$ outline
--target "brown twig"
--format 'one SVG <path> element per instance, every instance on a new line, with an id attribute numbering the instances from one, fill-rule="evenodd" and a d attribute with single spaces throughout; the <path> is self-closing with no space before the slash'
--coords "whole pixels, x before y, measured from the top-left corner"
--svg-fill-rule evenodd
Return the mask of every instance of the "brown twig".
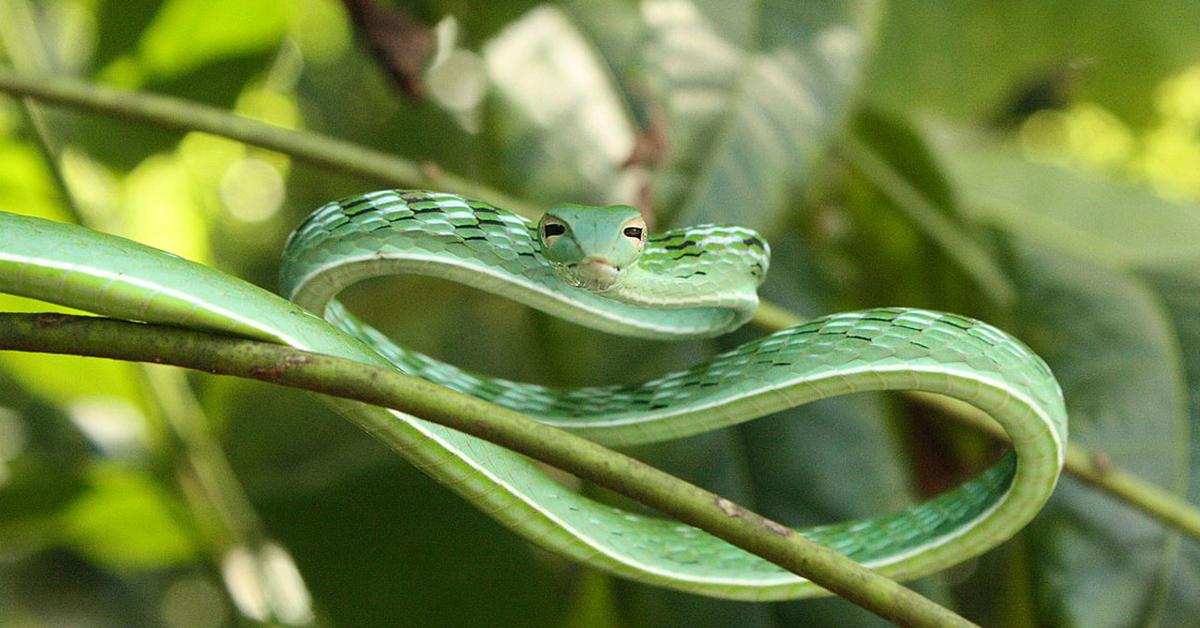
<path id="1" fill-rule="evenodd" d="M 655 230 L 656 224 L 653 200 L 652 173 L 664 160 L 668 149 L 668 120 L 663 107 L 656 101 L 646 98 L 644 116 L 635 116 L 637 127 L 634 138 L 634 144 L 629 155 L 621 165 L 624 170 L 639 168 L 641 179 L 637 192 L 636 205 L 641 212 L 651 230 Z M 644 92 L 645 90 L 636 87 L 633 92 Z"/>
<path id="2" fill-rule="evenodd" d="M 400 9 L 384 5 L 376 0 L 342 0 L 360 36 L 379 64 L 385 70 L 404 94 L 411 98 L 421 98 L 425 93 L 425 86 L 421 76 L 424 67 L 434 49 L 435 37 L 431 28 Z"/>

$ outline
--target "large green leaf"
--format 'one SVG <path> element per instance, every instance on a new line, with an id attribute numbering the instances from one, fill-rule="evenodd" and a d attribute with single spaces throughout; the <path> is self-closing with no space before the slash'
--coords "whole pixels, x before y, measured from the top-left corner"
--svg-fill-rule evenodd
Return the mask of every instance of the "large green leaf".
<path id="1" fill-rule="evenodd" d="M 1017 244 L 1013 267 L 1022 297 L 1017 333 L 1045 358 L 1064 389 L 1070 420 L 1071 440 L 1105 456 L 1107 460 L 1159 486 L 1178 490 L 1186 481 L 1188 470 L 1188 394 L 1178 336 L 1156 295 L 1135 277 L 1100 268 L 1026 244 Z M 1027 533 L 1038 618 L 1049 623 L 1088 626 L 1127 626 L 1144 623 L 1161 603 L 1162 580 L 1175 563 L 1175 543 L 1168 529 L 1131 508 L 1068 477 Z"/>
<path id="2" fill-rule="evenodd" d="M 779 229 L 783 214 L 795 205 L 793 195 L 807 183 L 813 164 L 847 115 L 879 10 L 877 1 L 729 3 L 647 0 L 638 12 L 623 4 L 602 13 L 573 3 L 569 12 L 545 5 L 530 12 L 492 39 L 485 49 L 490 74 L 501 99 L 492 119 L 503 149 L 514 165 L 505 177 L 546 202 L 567 198 L 631 202 L 640 195 L 643 174 L 626 166 L 639 133 L 665 136 L 665 152 L 652 180 L 654 211 L 674 223 L 737 222 L 765 230 Z"/>
<path id="3" fill-rule="evenodd" d="M 737 222 L 772 234 L 778 232 L 784 212 L 796 206 L 795 195 L 810 178 L 814 162 L 844 121 L 862 73 L 861 68 L 873 38 L 880 3 L 867 0 L 855 2 L 797 2 L 770 0 L 756 3 L 649 2 L 644 5 L 650 29 L 646 71 L 658 102 L 665 108 L 672 151 L 663 172 L 664 205 L 672 208 L 673 223 Z"/>
<path id="4" fill-rule="evenodd" d="M 1057 166 L 1033 163 L 1022 158 L 1011 145 L 1000 144 L 995 137 L 968 133 L 950 126 L 929 124 L 925 135 L 960 193 L 962 209 L 970 219 L 1017 234 L 1043 246 L 1116 267 L 1129 267 L 1189 263 L 1200 259 L 1200 207 L 1162 199 L 1139 187 L 1112 182 L 1097 174 L 1085 173 Z"/>
<path id="5" fill-rule="evenodd" d="M 1191 428 L 1188 440 L 1191 454 L 1191 470 L 1189 482 L 1188 500 L 1192 505 L 1200 504 L 1200 277 L 1191 266 L 1149 273 L 1147 278 L 1161 298 L 1176 330 L 1187 375 L 1187 384 L 1190 397 Z M 1200 617 L 1200 596 L 1196 595 L 1200 587 L 1200 544 L 1190 538 L 1184 540 L 1178 567 L 1175 572 L 1169 597 L 1162 613 L 1162 625 L 1182 628 L 1194 625 L 1196 617 Z"/>
<path id="6" fill-rule="evenodd" d="M 482 48 L 488 75 L 495 95 L 489 125 L 505 158 L 505 182 L 527 191 L 527 195 L 546 204 L 568 200 L 603 203 L 632 202 L 632 174 L 621 166 L 633 151 L 635 131 L 619 77 L 612 72 L 612 67 L 577 20 L 595 16 L 587 12 L 569 12 L 552 5 L 541 5 L 509 24 Z M 603 14 L 626 17 L 609 32 L 610 36 L 637 31 L 636 14 L 617 4 Z"/>

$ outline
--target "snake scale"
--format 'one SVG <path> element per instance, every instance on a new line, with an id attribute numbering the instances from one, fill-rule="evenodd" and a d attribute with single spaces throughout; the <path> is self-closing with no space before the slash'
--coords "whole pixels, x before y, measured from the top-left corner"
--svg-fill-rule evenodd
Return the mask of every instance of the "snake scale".
<path id="1" fill-rule="evenodd" d="M 604 332 L 657 339 L 718 335 L 747 322 L 758 304 L 756 291 L 769 267 L 769 246 L 755 231 L 733 226 L 692 226 L 651 235 L 632 208 L 564 205 L 552 209 L 536 224 L 504 209 L 451 194 L 409 190 L 388 190 L 349 197 L 317 209 L 292 235 L 282 258 L 282 298 L 220 272 L 124 239 L 73 226 L 0 212 L 0 290 L 120 318 L 212 330 L 282 343 L 401 370 L 612 446 L 663 441 L 728 426 L 815 400 L 865 390 L 920 390 L 961 399 L 989 413 L 1005 429 L 1014 446 L 997 464 L 953 490 L 900 511 L 807 529 L 800 532 L 893 578 L 924 576 L 979 554 L 1009 538 L 1036 514 L 1052 492 L 1063 463 L 1067 426 L 1061 391 L 1045 363 L 1013 337 L 985 323 L 952 314 L 905 308 L 884 308 L 830 315 L 753 340 L 704 363 L 637 384 L 556 389 L 476 374 L 399 346 L 352 315 L 334 299 L 343 288 L 366 277 L 411 273 L 457 281 Z M 600 503 L 564 487 L 527 459 L 497 446 L 395 411 L 335 399 L 335 405 L 415 464 L 527 539 L 563 555 L 627 578 L 711 596 L 750 600 L 786 599 L 824 594 L 814 584 L 689 526 Z"/>

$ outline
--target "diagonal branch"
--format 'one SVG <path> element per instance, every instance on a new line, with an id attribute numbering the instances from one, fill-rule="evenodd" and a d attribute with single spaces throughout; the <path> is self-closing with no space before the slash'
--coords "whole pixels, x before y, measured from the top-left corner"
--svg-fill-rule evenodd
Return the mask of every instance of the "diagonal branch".
<path id="1" fill-rule="evenodd" d="M 235 115 L 223 110 L 180 99 L 141 92 L 122 91 L 78 80 L 55 76 L 27 76 L 0 69 L 0 92 L 34 98 L 49 103 L 69 106 L 172 130 L 206 132 L 279 152 L 315 165 L 392 186 L 437 189 L 483 198 L 529 217 L 535 217 L 540 214 L 529 205 L 494 189 L 432 167 L 310 131 L 296 131 Z"/>
<path id="2" fill-rule="evenodd" d="M 1104 456 L 1072 442 L 1068 442 L 1063 470 L 1084 482 L 1130 505 L 1166 525 L 1174 527 L 1196 540 L 1200 540 L 1200 510 L 1180 497 L 1116 466 Z M 940 416 L 1002 442 L 1009 437 L 991 417 L 969 405 L 943 396 L 908 391 L 905 396 L 938 411 Z M 766 331 L 777 331 L 803 323 L 804 319 L 773 303 L 763 302 L 750 323 Z"/>
<path id="3" fill-rule="evenodd" d="M 104 318 L 47 314 L 0 314 L 0 349 L 78 355 L 165 364 L 268 382 L 396 409 L 489 441 L 537 459 L 622 494 L 712 534 L 814 582 L 894 622 L 914 626 L 969 626 L 974 625 L 951 611 L 780 524 L 664 472 L 578 436 L 545 425 L 523 415 L 402 373 L 345 359 L 306 352 L 280 345 L 166 326 L 150 325 Z"/>

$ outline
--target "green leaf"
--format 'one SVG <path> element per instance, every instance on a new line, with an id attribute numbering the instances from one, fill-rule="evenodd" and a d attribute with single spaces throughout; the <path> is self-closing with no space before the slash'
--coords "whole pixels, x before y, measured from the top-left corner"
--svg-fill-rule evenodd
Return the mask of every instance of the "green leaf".
<path id="1" fill-rule="evenodd" d="M 1150 273 L 1146 279 L 1152 284 L 1161 298 L 1176 330 L 1187 375 L 1187 383 L 1190 399 L 1190 431 L 1188 438 L 1191 455 L 1191 470 L 1188 485 L 1188 501 L 1194 505 L 1200 503 L 1200 278 L 1191 267 Z M 1162 613 L 1162 626 L 1182 628 L 1193 625 L 1196 617 L 1200 616 L 1200 598 L 1195 594 L 1200 588 L 1200 545 L 1193 539 L 1184 539 L 1177 568 L 1173 577 L 1170 593 Z"/>
<path id="2" fill-rule="evenodd" d="M 490 122 L 498 144 L 503 147 L 506 160 L 505 180 L 528 191 L 530 196 L 547 204 L 567 200 L 603 203 L 630 202 L 630 174 L 621 166 L 633 151 L 635 130 L 618 81 L 600 51 L 573 20 L 575 16 L 552 5 L 541 5 L 508 25 L 484 46 L 482 53 L 497 98 Z"/>
<path id="3" fill-rule="evenodd" d="M 655 94 L 666 110 L 672 153 L 663 176 L 669 202 L 664 204 L 677 207 L 672 223 L 733 222 L 777 234 L 784 212 L 797 205 L 795 195 L 808 182 L 813 165 L 846 118 L 875 29 L 880 3 L 867 0 L 855 2 L 796 2 L 771 0 L 758 3 L 649 3 L 646 9 L 653 32 L 647 71 L 661 87 Z"/>
<path id="4" fill-rule="evenodd" d="M 961 206 L 971 220 L 1019 235 L 1042 246 L 1115 267 L 1168 265 L 1200 261 L 1200 207 L 1164 200 L 1139 187 L 1115 183 L 1097 175 L 1031 162 L 1020 157 L 1013 147 L 986 136 L 967 133 L 948 126 L 928 125 L 926 137 L 961 195 Z"/>
<path id="5" fill-rule="evenodd" d="M 138 56 L 140 68 L 151 77 L 161 78 L 183 74 L 213 61 L 261 52 L 277 45 L 290 22 L 292 9 L 284 0 L 268 0 L 249 3 L 232 0 L 171 0 L 162 6 L 141 36 Z"/>
<path id="6" fill-rule="evenodd" d="M 1045 358 L 1063 387 L 1070 418 L 1070 438 L 1144 479 L 1170 489 L 1182 486 L 1188 471 L 1188 400 L 1177 334 L 1155 294 L 1135 277 L 1091 265 L 1021 242 L 1015 244 L 1013 274 L 1021 290 L 1016 333 Z M 1140 623 L 1161 601 L 1161 580 L 1175 562 L 1175 545 L 1168 530 L 1119 502 L 1065 476 L 1051 502 L 1026 533 L 1039 620 L 1062 625 L 1126 626 Z"/>
<path id="7" fill-rule="evenodd" d="M 316 430 L 340 440 L 356 441 L 368 455 L 378 451 L 380 464 L 332 475 L 331 482 L 315 493 L 278 493 L 257 498 L 254 503 L 271 530 L 290 549 L 315 599 L 336 625 L 363 627 L 412 626 L 517 626 L 548 627 L 557 625 L 566 609 L 566 594 L 572 583 L 570 568 L 563 560 L 536 549 L 442 485 L 438 485 L 349 424 L 328 413 L 311 421 L 290 421 L 271 413 L 276 419 L 296 429 Z M 257 422 L 264 414 L 250 414 L 242 419 Z"/>
<path id="8" fill-rule="evenodd" d="M 45 543 L 47 523 L 66 506 L 85 488 L 82 470 L 88 454 L 88 444 L 64 412 L 45 399 L 34 395 L 4 370 L 0 370 L 0 553 L 19 554 L 38 548 Z"/>
<path id="9" fill-rule="evenodd" d="M 844 138 L 839 148 L 841 155 L 926 237 L 935 245 L 995 304 L 1010 305 L 1014 297 L 1014 288 L 989 250 L 980 244 L 963 225 L 957 203 L 919 136 L 902 123 L 869 113 L 860 117 L 860 126 L 855 136 Z"/>
<path id="10" fill-rule="evenodd" d="M 897 112 L 934 112 L 961 118 L 992 119 L 1010 111 L 1050 105 L 1070 96 L 1098 103 L 1128 120 L 1145 123 L 1153 113 L 1152 101 L 1158 81 L 1200 57 L 1200 40 L 1194 37 L 1200 6 L 1188 0 L 1169 0 L 1156 2 L 1048 3 L 1037 0 L 1015 0 L 932 3 L 919 0 L 898 0 L 890 3 L 880 41 L 880 54 L 875 56 L 868 75 L 866 97 L 874 105 Z"/>
<path id="11" fill-rule="evenodd" d="M 192 560 L 199 549 L 196 531 L 191 527 L 183 506 L 169 497 L 153 479 L 143 473 L 109 463 L 96 463 L 88 474 L 89 490 L 78 498 L 61 516 L 59 531 L 62 540 L 93 560 L 117 571 L 140 571 L 178 566 Z"/>

